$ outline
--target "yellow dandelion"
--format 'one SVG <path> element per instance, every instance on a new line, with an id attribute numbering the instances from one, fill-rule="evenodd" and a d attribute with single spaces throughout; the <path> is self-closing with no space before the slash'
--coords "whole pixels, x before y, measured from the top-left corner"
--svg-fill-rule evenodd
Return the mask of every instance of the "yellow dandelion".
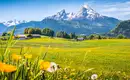
<path id="1" fill-rule="evenodd" d="M 44 61 L 45 60 L 41 60 L 39 61 L 40 67 L 40 69 L 43 70 L 47 70 L 50 66 L 50 62 Z"/>
<path id="2" fill-rule="evenodd" d="M 21 55 L 13 54 L 12 55 L 12 59 L 17 61 L 21 59 L 22 58 Z"/>
<path id="3" fill-rule="evenodd" d="M 49 72 L 54 72 L 58 70 L 59 69 L 59 65 L 58 65 L 54 62 L 49 62 L 41 60 L 39 61 L 40 67 L 41 70 L 45 70 Z"/>
<path id="4" fill-rule="evenodd" d="M 24 54 L 24 57 L 28 59 L 32 58 L 32 55 L 30 54 Z"/>
<path id="5" fill-rule="evenodd" d="M 2 63 L 1 61 L 0 64 L 0 71 L 3 72 L 12 72 L 16 71 L 17 68 L 15 66 Z"/>

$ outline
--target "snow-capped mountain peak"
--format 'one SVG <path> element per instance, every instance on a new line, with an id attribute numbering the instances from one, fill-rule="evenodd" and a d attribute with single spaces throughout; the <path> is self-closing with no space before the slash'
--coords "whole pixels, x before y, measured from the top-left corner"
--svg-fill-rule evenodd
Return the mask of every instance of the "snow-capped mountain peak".
<path id="1" fill-rule="evenodd" d="M 15 20 L 10 20 L 2 23 L 4 24 L 4 25 L 8 27 L 11 26 L 17 25 L 22 23 L 26 23 L 26 21 L 24 20 L 19 20 L 13 19 Z"/>
<path id="2" fill-rule="evenodd" d="M 83 8 L 85 8 L 89 10 L 93 10 L 92 9 L 89 5 L 83 5 Z"/>
<path id="3" fill-rule="evenodd" d="M 67 18 L 68 16 L 68 20 L 72 20 L 75 16 L 76 15 L 72 12 L 73 13 L 68 13 Z"/>
<path id="4" fill-rule="evenodd" d="M 59 20 L 66 20 L 68 18 L 68 14 L 70 13 L 66 13 L 65 9 L 62 10 L 56 14 L 52 16 L 46 18 L 52 19 Z"/>
<path id="5" fill-rule="evenodd" d="M 66 14 L 66 12 L 64 8 L 62 11 L 61 9 L 61 11 L 56 14 L 58 15 L 62 15 Z"/>
<path id="6" fill-rule="evenodd" d="M 65 9 L 62 10 L 56 14 L 52 16 L 46 18 L 52 19 L 59 20 L 86 20 L 84 19 L 89 20 L 94 20 L 98 18 L 102 18 L 104 17 L 92 9 L 89 5 L 83 5 L 80 10 L 76 13 L 66 13 Z"/>
<path id="7" fill-rule="evenodd" d="M 97 18 L 102 17 L 100 14 L 95 11 L 90 7 L 87 5 L 83 5 L 79 12 L 76 14 L 76 19 L 86 19 L 93 20 Z"/>

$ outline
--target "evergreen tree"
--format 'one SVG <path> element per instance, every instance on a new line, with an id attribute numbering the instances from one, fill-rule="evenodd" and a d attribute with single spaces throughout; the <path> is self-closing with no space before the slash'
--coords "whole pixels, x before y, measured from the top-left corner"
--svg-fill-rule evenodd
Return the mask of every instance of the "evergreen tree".
<path id="1" fill-rule="evenodd" d="M 125 39 L 126 37 L 124 35 L 120 34 L 116 37 L 119 39 Z"/>
<path id="2" fill-rule="evenodd" d="M 28 30 L 28 34 L 35 34 L 35 29 L 33 28 L 29 28 Z"/>
<path id="3" fill-rule="evenodd" d="M 53 37 L 54 35 L 54 31 L 48 28 L 44 28 L 42 31 L 42 33 L 43 35 Z"/>
<path id="4" fill-rule="evenodd" d="M 93 40 L 95 36 L 92 34 L 87 38 L 91 40 L 92 38 Z"/>
<path id="5" fill-rule="evenodd" d="M 71 39 L 75 39 L 76 37 L 75 33 L 71 33 L 69 34 L 70 38 Z"/>
<path id="6" fill-rule="evenodd" d="M 37 34 L 41 34 L 41 29 L 39 28 L 35 28 L 35 32 L 33 33 Z"/>
<path id="7" fill-rule="evenodd" d="M 8 35 L 5 31 L 2 35 L 3 36 L 7 36 Z"/>
<path id="8" fill-rule="evenodd" d="M 71 37 L 64 31 L 60 31 L 56 33 L 56 37 L 65 38 L 69 39 Z"/>
<path id="9" fill-rule="evenodd" d="M 98 34 L 98 39 L 102 39 L 103 38 L 99 35 Z"/>

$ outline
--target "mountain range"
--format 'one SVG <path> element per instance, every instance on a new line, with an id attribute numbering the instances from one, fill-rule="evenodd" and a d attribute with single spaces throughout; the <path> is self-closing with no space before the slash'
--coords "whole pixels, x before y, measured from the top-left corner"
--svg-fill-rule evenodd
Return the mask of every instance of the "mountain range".
<path id="1" fill-rule="evenodd" d="M 56 14 L 52 16 L 46 18 L 49 19 L 62 20 L 85 20 L 83 19 L 88 20 L 95 20 L 99 18 L 103 18 L 105 17 L 101 15 L 95 11 L 90 7 L 87 5 L 86 5 L 82 6 L 82 8 L 76 13 L 66 13 L 65 9 L 62 10 Z"/>
<path id="2" fill-rule="evenodd" d="M 103 33 L 108 32 L 114 28 L 114 27 L 121 21 L 117 19 L 112 17 L 109 17 L 101 15 L 97 12 L 87 5 L 83 5 L 80 10 L 76 13 L 67 13 L 64 8 L 63 10 L 62 10 L 56 14 L 45 18 L 41 21 L 32 21 L 28 22 L 24 21 L 20 22 L 21 21 L 15 21 L 11 22 L 11 25 L 9 21 L 9 23 L 2 23 L 6 26 L 8 26 L 6 30 L 7 31 L 8 31 L 12 30 L 14 26 L 13 26 L 15 22 L 16 24 L 16 33 L 19 34 L 23 33 L 25 28 L 32 27 L 44 28 L 47 27 L 53 29 L 55 31 L 65 31 L 69 33 L 71 32 L 75 32 L 77 34 L 86 34 L 86 35 L 94 33 Z"/>

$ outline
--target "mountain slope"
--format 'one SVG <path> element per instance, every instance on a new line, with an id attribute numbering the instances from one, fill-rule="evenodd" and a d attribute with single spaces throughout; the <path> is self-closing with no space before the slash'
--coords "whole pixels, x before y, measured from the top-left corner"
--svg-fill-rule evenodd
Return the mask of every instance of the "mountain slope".
<path id="1" fill-rule="evenodd" d="M 119 23 L 115 29 L 114 30 L 113 29 L 111 33 L 117 35 L 122 34 L 126 36 L 126 37 L 130 37 L 130 20 L 126 20 L 128 21 L 123 21 Z"/>
<path id="2" fill-rule="evenodd" d="M 64 30 L 65 31 L 69 33 L 72 32 L 74 32 L 78 34 L 86 34 L 86 35 L 94 33 L 103 33 L 108 32 L 116 26 L 120 21 L 117 19 L 111 17 L 103 16 L 98 13 L 92 9 L 92 8 L 87 5 L 85 5 L 76 13 L 67 13 L 64 9 L 56 14 L 51 16 L 47 17 L 41 21 L 33 21 L 25 23 L 19 24 L 18 23 L 16 33 L 23 33 L 25 28 L 30 27 L 37 27 L 42 28 L 47 27 L 51 28 L 56 31 Z M 13 27 L 9 27 L 8 30 L 11 30 L 12 28 Z"/>
<path id="3" fill-rule="evenodd" d="M 23 23 L 16 26 L 16 32 L 17 34 L 20 33 L 18 34 L 23 33 L 24 29 L 30 27 L 44 28 L 47 27 L 53 29 L 55 31 L 65 31 L 69 33 L 72 32 L 76 32 L 78 34 L 82 33 L 78 31 L 83 31 L 81 32 L 85 34 L 86 32 L 90 33 L 91 31 L 85 27 L 89 26 L 87 25 L 89 24 L 79 22 L 77 21 L 69 21 L 59 20 L 61 21 L 57 20 L 49 19 L 45 19 L 41 21 L 31 21 L 27 23 Z M 13 26 L 9 27 L 8 27 L 7 31 L 14 29 L 13 28 Z"/>
<path id="4" fill-rule="evenodd" d="M 4 32 L 5 31 L 7 27 L 2 23 L 0 23 L 0 34 Z"/>

